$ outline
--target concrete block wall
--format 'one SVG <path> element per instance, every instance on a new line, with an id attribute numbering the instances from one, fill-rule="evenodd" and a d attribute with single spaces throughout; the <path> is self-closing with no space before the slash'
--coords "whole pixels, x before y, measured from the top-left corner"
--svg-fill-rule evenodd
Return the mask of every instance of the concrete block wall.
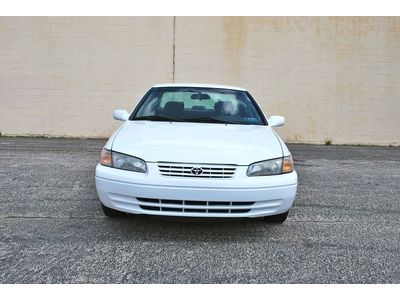
<path id="1" fill-rule="evenodd" d="M 132 109 L 145 91 L 154 83 L 185 82 L 216 83 L 247 87 L 268 115 L 277 114 L 286 116 L 287 125 L 278 130 L 284 139 L 290 142 L 355 144 L 400 145 L 400 18 L 396 17 L 176 17 L 114 17 L 0 17 L 0 133 L 5 134 L 28 134 L 89 137 L 108 137 L 120 124 L 110 118 L 113 108 Z"/>
<path id="2" fill-rule="evenodd" d="M 108 137 L 120 124 L 111 118 L 113 109 L 120 107 L 129 109 L 151 85 L 160 82 L 172 82 L 173 18 L 145 17 L 39 17 L 0 17 L 0 133 L 5 134 L 15 134 L 19 135 L 30 134 L 87 137 Z"/>
<path id="3" fill-rule="evenodd" d="M 286 117 L 288 125 L 278 130 L 286 140 L 291 142 L 322 143 L 329 140 L 335 143 L 374 144 L 400 144 L 400 18 L 361 18 L 341 17 L 337 18 L 291 17 L 188 18 L 177 18 L 176 35 L 176 81 L 206 81 L 238 85 L 248 88 L 268 115 L 278 114 Z"/>

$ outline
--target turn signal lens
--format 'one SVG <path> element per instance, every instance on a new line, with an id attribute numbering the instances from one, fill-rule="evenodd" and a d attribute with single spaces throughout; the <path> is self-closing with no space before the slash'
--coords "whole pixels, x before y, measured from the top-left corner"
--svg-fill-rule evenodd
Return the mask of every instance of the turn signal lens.
<path id="1" fill-rule="evenodd" d="M 103 148 L 101 155 L 101 157 L 100 164 L 106 166 L 112 166 L 112 162 L 111 151 L 107 149 Z"/>
<path id="2" fill-rule="evenodd" d="M 293 160 L 291 155 L 284 157 L 284 160 L 282 169 L 282 173 L 289 173 L 293 171 Z"/>

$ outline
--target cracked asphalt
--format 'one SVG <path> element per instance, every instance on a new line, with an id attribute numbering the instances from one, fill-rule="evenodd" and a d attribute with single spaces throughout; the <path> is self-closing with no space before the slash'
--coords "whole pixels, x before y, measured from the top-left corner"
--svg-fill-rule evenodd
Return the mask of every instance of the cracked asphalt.
<path id="1" fill-rule="evenodd" d="M 299 179 L 298 197 L 287 221 L 282 225 L 271 225 L 257 219 L 213 222 L 179 222 L 142 216 L 131 216 L 116 220 L 109 219 L 103 216 L 95 190 L 94 171 L 104 140 L 21 138 L 3 138 L 0 142 L 0 283 L 400 283 L 400 147 L 386 147 L 288 145 L 294 157 Z"/>

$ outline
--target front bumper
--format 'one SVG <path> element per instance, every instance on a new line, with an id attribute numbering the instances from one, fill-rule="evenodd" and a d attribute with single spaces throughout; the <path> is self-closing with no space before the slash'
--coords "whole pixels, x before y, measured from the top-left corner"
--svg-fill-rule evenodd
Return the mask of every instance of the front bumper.
<path id="1" fill-rule="evenodd" d="M 158 171 L 156 164 L 148 163 L 148 173 L 145 174 L 110 168 L 98 164 L 96 168 L 96 189 L 101 202 L 106 206 L 116 210 L 134 214 L 143 214 L 164 216 L 189 217 L 227 218 L 232 217 L 259 217 L 280 214 L 290 209 L 293 204 L 297 188 L 297 176 L 296 172 L 281 175 L 257 177 L 247 177 L 245 173 L 248 167 L 238 167 L 238 171 L 234 178 L 220 179 L 194 178 L 172 178 L 162 176 Z"/>

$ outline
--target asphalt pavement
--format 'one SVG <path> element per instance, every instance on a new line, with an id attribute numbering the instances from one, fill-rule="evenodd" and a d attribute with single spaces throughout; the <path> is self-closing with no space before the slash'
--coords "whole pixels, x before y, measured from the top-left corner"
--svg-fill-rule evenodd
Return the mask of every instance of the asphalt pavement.
<path id="1" fill-rule="evenodd" d="M 103 216 L 95 190 L 94 171 L 104 140 L 27 138 L 2 138 L 0 145 L 0 283 L 400 283 L 400 147 L 327 146 L 323 145 L 288 145 L 295 159 L 295 167 L 299 176 L 299 186 L 296 201 L 287 221 L 281 225 L 272 225 L 258 219 L 226 221 L 180 222 L 143 216 L 130 216 L 115 220 Z"/>

